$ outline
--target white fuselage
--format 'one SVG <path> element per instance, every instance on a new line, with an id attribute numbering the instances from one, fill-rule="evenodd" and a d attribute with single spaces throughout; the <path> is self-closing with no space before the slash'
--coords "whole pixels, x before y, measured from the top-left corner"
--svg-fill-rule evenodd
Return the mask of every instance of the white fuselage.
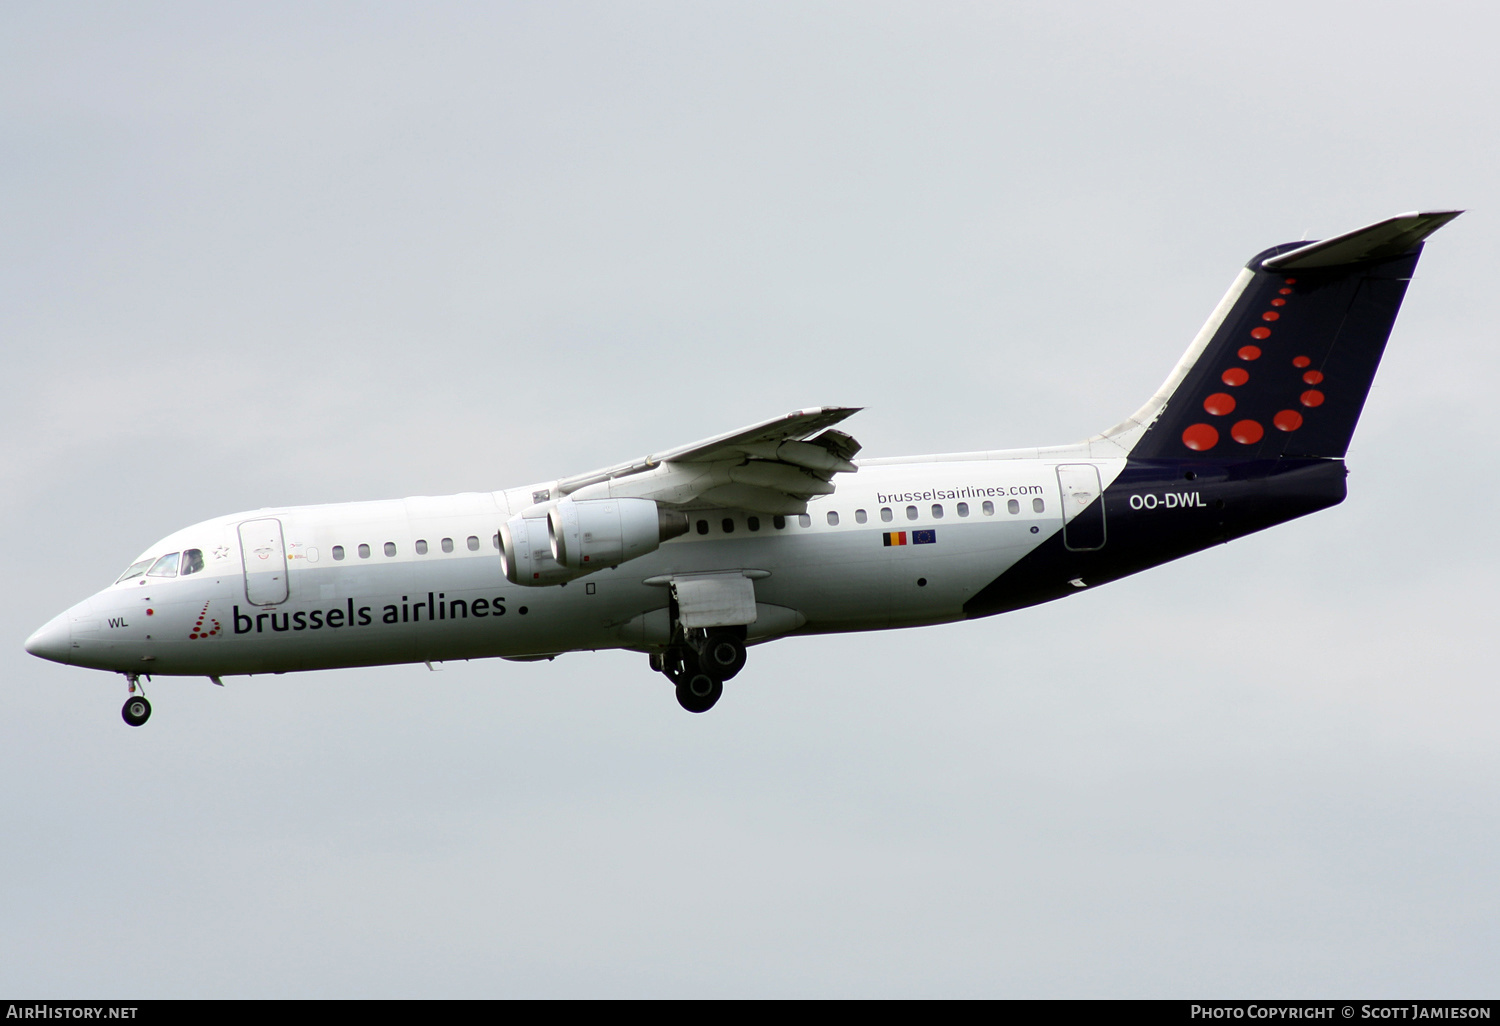
<path id="1" fill-rule="evenodd" d="M 143 559 L 191 549 L 203 552 L 203 570 L 178 577 L 137 576 L 111 585 L 44 627 L 74 665 L 138 673 L 222 675 L 489 657 L 536 658 L 577 650 L 660 647 L 669 641 L 668 580 L 697 573 L 740 571 L 753 579 L 757 617 L 747 628 L 751 643 L 793 632 L 855 631 L 939 623 L 963 618 L 965 602 L 1065 524 L 1058 465 L 1093 466 L 1104 488 L 1121 472 L 1125 459 L 1090 457 L 1061 449 L 1054 458 L 1025 458 L 996 453 L 863 462 L 859 473 L 841 480 L 837 493 L 812 502 L 806 515 L 781 518 L 720 509 L 688 510 L 689 531 L 646 555 L 558 586 L 524 587 L 509 582 L 502 571 L 497 531 L 545 485 L 496 492 L 263 510 L 206 521 L 170 535 L 143 554 Z M 263 521 L 279 523 L 284 552 L 253 551 L 245 525 Z M 251 579 L 285 556 L 284 599 L 268 594 Z"/>

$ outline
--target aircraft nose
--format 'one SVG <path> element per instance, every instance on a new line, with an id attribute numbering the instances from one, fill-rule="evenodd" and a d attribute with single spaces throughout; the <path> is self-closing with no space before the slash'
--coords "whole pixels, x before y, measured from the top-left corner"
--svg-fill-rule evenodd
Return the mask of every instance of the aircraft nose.
<path id="1" fill-rule="evenodd" d="M 66 613 L 56 617 L 32 634 L 25 643 L 25 648 L 28 653 L 42 658 L 61 663 L 69 662 L 71 650 L 71 632 L 69 618 Z"/>

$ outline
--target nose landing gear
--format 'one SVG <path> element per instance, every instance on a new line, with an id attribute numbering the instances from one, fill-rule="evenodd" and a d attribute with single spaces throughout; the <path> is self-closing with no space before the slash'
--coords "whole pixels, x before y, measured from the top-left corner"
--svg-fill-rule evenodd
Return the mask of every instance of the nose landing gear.
<path id="1" fill-rule="evenodd" d="M 705 712 L 714 706 L 723 693 L 723 682 L 731 678 L 742 669 L 746 661 L 743 627 L 679 632 L 679 638 L 662 653 L 651 657 L 652 668 L 661 671 L 675 686 L 677 699 L 682 708 L 693 713 Z"/>
<path id="2" fill-rule="evenodd" d="M 143 696 L 134 696 L 126 701 L 122 709 L 122 717 L 127 724 L 133 726 L 141 726 L 148 720 L 151 712 L 150 702 Z"/>
<path id="3" fill-rule="evenodd" d="M 140 683 L 139 674 L 127 673 L 126 675 L 128 689 L 131 693 L 121 710 L 122 717 L 125 723 L 133 727 L 141 726 L 150 718 L 151 708 L 149 701 L 145 698 L 143 689 Z"/>

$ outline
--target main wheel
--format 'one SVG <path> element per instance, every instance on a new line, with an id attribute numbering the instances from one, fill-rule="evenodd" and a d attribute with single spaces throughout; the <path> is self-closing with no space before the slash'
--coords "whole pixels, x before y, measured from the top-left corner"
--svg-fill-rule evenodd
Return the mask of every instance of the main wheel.
<path id="1" fill-rule="evenodd" d="M 127 724 L 136 727 L 143 725 L 149 719 L 151 712 L 151 705 L 144 696 L 132 696 L 127 700 L 122 709 L 122 717 Z"/>
<path id="2" fill-rule="evenodd" d="M 678 703 L 686 710 L 693 713 L 702 713 L 713 707 L 722 695 L 723 683 L 703 671 L 694 671 L 675 687 Z"/>
<path id="3" fill-rule="evenodd" d="M 744 642 L 733 634 L 726 632 L 710 632 L 703 644 L 700 654 L 700 665 L 704 670 L 722 681 L 732 679 L 745 665 L 747 657 Z"/>

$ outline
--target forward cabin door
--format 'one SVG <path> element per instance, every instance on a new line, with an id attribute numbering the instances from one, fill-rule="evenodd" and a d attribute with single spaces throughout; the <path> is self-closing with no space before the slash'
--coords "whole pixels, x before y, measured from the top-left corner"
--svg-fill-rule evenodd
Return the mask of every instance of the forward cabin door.
<path id="1" fill-rule="evenodd" d="M 1056 468 L 1061 493 L 1064 522 L 1064 545 L 1069 551 L 1087 551 L 1101 549 L 1105 543 L 1105 517 L 1101 483 L 1097 468 L 1090 464 L 1060 465 Z"/>
<path id="2" fill-rule="evenodd" d="M 239 527 L 239 531 L 244 567 L 246 597 L 248 602 L 255 605 L 273 605 L 286 601 L 289 594 L 287 568 L 281 522 L 273 517 L 243 522 Z"/>

